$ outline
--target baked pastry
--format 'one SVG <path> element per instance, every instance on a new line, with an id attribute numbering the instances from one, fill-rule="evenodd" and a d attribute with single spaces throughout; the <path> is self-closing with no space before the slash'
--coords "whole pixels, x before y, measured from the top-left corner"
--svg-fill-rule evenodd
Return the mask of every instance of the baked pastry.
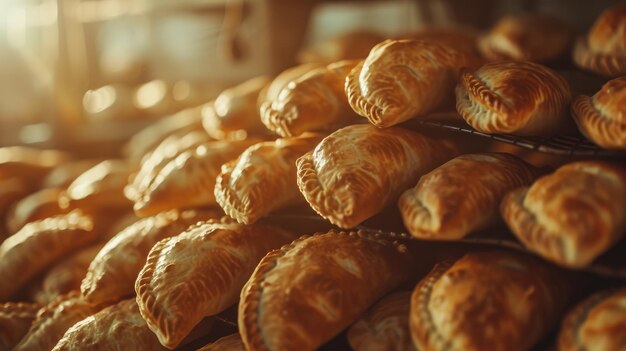
<path id="1" fill-rule="evenodd" d="M 523 244 L 543 257 L 558 264 L 570 267 L 583 267 L 588 265 L 598 256 L 607 250 L 626 233 L 626 168 L 599 161 L 587 161 L 567 164 L 551 174 L 538 179 L 529 187 L 524 187 L 508 193 L 502 201 L 501 209 L 504 219 L 512 231 Z"/>
<path id="2" fill-rule="evenodd" d="M 8 236 L 10 231 L 5 229 L 6 224 L 5 223 L 6 213 L 16 201 L 23 197 L 28 195 L 33 189 L 33 185 L 24 179 L 16 177 L 10 177 L 12 178 L 0 179 L 0 243 Z"/>
<path id="3" fill-rule="evenodd" d="M 66 213 L 68 209 L 63 209 L 59 204 L 59 199 L 65 190 L 61 188 L 45 188 L 28 195 L 15 202 L 7 212 L 6 219 L 6 226 L 10 233 L 15 233 L 27 223 L 38 220 Z"/>
<path id="4" fill-rule="evenodd" d="M 509 60 L 540 62 L 552 61 L 563 56 L 568 49 L 571 42 L 571 33 L 565 25 L 557 19 L 544 14 L 534 13 L 522 13 L 524 14 L 510 15 L 502 18 L 487 32 L 478 39 L 478 47 L 483 57 L 491 61 L 511 59 Z"/>
<path id="5" fill-rule="evenodd" d="M 620 77 L 609 81 L 592 97 L 581 95 L 574 98 L 571 107 L 571 113 L 581 133 L 594 142 L 604 148 L 611 149 L 626 149 L 626 116 L 623 107 L 626 102 L 626 77 Z"/>
<path id="6" fill-rule="evenodd" d="M 192 131 L 181 135 L 175 134 L 166 138 L 144 157 L 138 172 L 131 176 L 129 183 L 124 189 L 124 195 L 131 201 L 136 202 L 140 200 L 142 195 L 141 192 L 146 190 L 154 179 L 163 168 L 180 154 L 185 151 L 194 149 L 203 144 L 212 141 L 207 133 L 201 130 L 199 131 Z"/>
<path id="7" fill-rule="evenodd" d="M 296 136 L 308 131 L 331 130 L 348 124 L 353 121 L 356 117 L 347 100 L 344 90 L 344 82 L 347 75 L 358 62 L 357 59 L 337 62 L 323 67 L 314 69 L 294 80 L 283 88 L 274 100 L 268 100 L 259 105 L 261 120 L 266 127 L 283 137 Z"/>
<path id="8" fill-rule="evenodd" d="M 478 35 L 478 31 L 470 27 L 457 25 L 431 26 L 423 26 L 414 32 L 401 34 L 395 38 L 398 39 L 407 39 L 433 42 L 446 45 L 455 49 L 461 51 L 474 55 L 478 55 L 478 50 L 476 46 L 476 42 Z"/>
<path id="9" fill-rule="evenodd" d="M 28 331 L 32 323 L 35 319 L 38 311 L 41 306 L 39 304 L 29 303 L 15 303 L 9 302 L 0 304 L 0 350 L 12 350 L 15 345 L 19 342 Z"/>
<path id="10" fill-rule="evenodd" d="M 70 256 L 51 267 L 43 276 L 40 293 L 36 295 L 37 297 L 36 301 L 43 304 L 47 304 L 60 296 L 80 289 L 81 282 L 85 276 L 90 263 L 102 247 L 102 243 L 98 243 L 77 251 Z"/>
<path id="11" fill-rule="evenodd" d="M 298 186 L 307 201 L 315 211 L 335 225 L 344 228 L 354 227 L 378 212 L 390 203 L 395 202 L 401 193 L 417 181 L 423 175 L 456 155 L 457 151 L 453 145 L 445 141 L 431 139 L 417 133 L 400 128 L 379 129 L 371 125 L 351 125 L 339 130 L 322 140 L 315 149 L 297 160 Z"/>
<path id="12" fill-rule="evenodd" d="M 221 338 L 216 341 L 206 345 L 196 351 L 246 351 L 245 347 L 238 332 Z"/>
<path id="13" fill-rule="evenodd" d="M 472 252 L 453 263 L 448 262 L 437 265 L 415 288 L 411 299 L 410 322 L 411 333 L 416 349 L 432 351 L 439 350 L 498 350 L 517 351 L 528 350 L 554 327 L 567 301 L 566 286 L 560 275 L 549 266 L 534 258 L 511 252 Z"/>
<path id="14" fill-rule="evenodd" d="M 156 334 L 162 345 L 172 349 L 176 347 L 204 317 L 217 314 L 236 303 L 241 289 L 261 258 L 268 252 L 290 242 L 294 238 L 293 234 L 274 227 L 256 225 L 244 226 L 225 219 L 221 223 L 217 221 L 201 222 L 175 237 L 162 240 L 153 247 L 142 270 L 137 277 L 135 287 L 139 309 L 151 330 Z"/>
<path id="15" fill-rule="evenodd" d="M 83 160 L 79 160 L 62 163 L 50 170 L 42 181 L 41 188 L 66 188 L 79 176 L 102 161 L 101 159 L 87 159 Z"/>
<path id="16" fill-rule="evenodd" d="M 416 186 L 406 191 L 401 195 L 398 204 L 405 225 L 413 237 L 442 240 L 458 240 L 470 233 L 496 224 L 499 220 L 499 208 L 500 202 L 506 193 L 521 186 L 528 185 L 539 175 L 539 170 L 515 156 L 503 153 L 479 153 L 458 156 L 420 178 Z"/>
<path id="17" fill-rule="evenodd" d="M 246 81 L 220 93 L 213 103 L 206 103 L 202 110 L 204 130 L 213 138 L 219 140 L 229 139 L 231 140 L 244 139 L 249 135 L 266 135 L 270 133 L 261 122 L 257 103 L 259 92 L 272 81 L 269 76 L 261 76 Z"/>
<path id="18" fill-rule="evenodd" d="M 12 283 L 0 285 L 0 301 L 6 301 L 16 293 L 32 278 L 43 271 L 52 263 L 81 247 L 93 242 L 99 237 L 93 229 L 93 223 L 91 219 L 79 212 L 74 211 L 68 214 L 30 223 L 23 227 L 20 231 L 6 239 L 0 246 L 0 281 Z"/>
<path id="19" fill-rule="evenodd" d="M 146 179 L 135 179 L 135 181 L 146 185 L 132 190 L 138 195 L 134 205 L 135 212 L 141 217 L 150 216 L 166 210 L 192 208 L 202 206 L 216 205 L 214 194 L 215 179 L 220 170 L 221 165 L 235 158 L 248 147 L 260 141 L 253 138 L 239 141 L 215 141 L 202 144 L 194 149 L 184 151 L 170 161 L 156 174 L 152 174 Z"/>
<path id="20" fill-rule="evenodd" d="M 324 66 L 320 63 L 309 63 L 292 67 L 283 71 L 274 78 L 271 83 L 264 87 L 259 93 L 257 101 L 257 106 L 261 106 L 266 102 L 270 102 L 275 100 L 283 89 L 291 82 L 303 75 L 316 68 Z"/>
<path id="21" fill-rule="evenodd" d="M 123 190 L 127 183 L 130 175 L 134 170 L 134 166 L 125 160 L 119 159 L 110 159 L 102 162 L 91 168 L 82 174 L 71 183 L 64 194 L 59 200 L 62 207 L 67 208 L 76 208 L 95 209 L 113 207 L 130 207 L 131 203 L 124 195 Z"/>
<path id="22" fill-rule="evenodd" d="M 558 351 L 599 351 L 622 350 L 626 349 L 626 335 L 622 332 L 626 326 L 626 289 L 605 291 L 592 295 L 569 312 L 563 321 L 558 340 Z"/>
<path id="23" fill-rule="evenodd" d="M 620 4 L 606 10 L 601 14 L 592 27 L 587 35 L 578 39 L 575 45 L 573 53 L 573 59 L 575 64 L 582 68 L 604 76 L 615 77 L 626 74 L 626 5 Z"/>
<path id="24" fill-rule="evenodd" d="M 382 299 L 373 306 L 358 320 L 348 329 L 347 338 L 352 350 L 357 351 L 379 351 L 383 350 L 412 351 L 416 351 L 412 341 L 409 329 L 409 312 L 411 293 L 407 291 L 390 294 Z"/>
<path id="25" fill-rule="evenodd" d="M 60 297 L 43 308 L 38 312 L 37 317 L 31 326 L 28 332 L 13 351 L 48 351 L 52 349 L 63 336 L 66 331 L 77 322 L 97 312 L 101 308 L 98 306 L 91 306 L 80 298 L 80 294 L 76 291 Z"/>
<path id="26" fill-rule="evenodd" d="M 386 38 L 376 33 L 364 31 L 356 31 L 342 34 L 314 44 L 299 51 L 297 56 L 300 63 L 328 63 L 351 59 L 362 59 L 366 57 L 374 46 Z"/>
<path id="27" fill-rule="evenodd" d="M 149 351 L 168 350 L 159 344 L 157 337 L 150 330 L 141 316 L 134 299 L 127 299 L 105 308 L 89 317 L 77 322 L 66 332 L 52 350 L 57 351 L 120 351 L 124 350 L 143 351 Z"/>
<path id="28" fill-rule="evenodd" d="M 296 160 L 305 153 L 313 149 L 322 138 L 321 135 L 308 133 L 299 137 L 282 139 L 255 144 L 242 153 L 239 158 L 222 165 L 221 173 L 217 176 L 215 188 L 215 197 L 217 202 L 224 210 L 226 214 L 235 219 L 240 223 L 250 224 L 276 209 L 295 204 L 304 202 L 304 199 L 298 189 L 296 178 Z"/>
<path id="29" fill-rule="evenodd" d="M 331 231 L 327 233 L 304 236 L 279 250 L 272 251 L 263 258 L 241 292 L 238 317 L 239 331 L 247 350 L 315 350 L 353 322 L 371 305 L 384 295 L 396 288 L 411 276 L 416 264 L 406 246 L 391 236 L 387 237 L 368 232 L 343 232 Z"/>
<path id="30" fill-rule="evenodd" d="M 41 150 L 33 148 L 18 146 L 10 146 L 8 147 L 0 147 L 0 179 L 5 179 L 13 177 L 21 178 L 33 183 L 37 183 L 42 180 L 51 169 L 69 160 L 70 156 L 63 152 L 55 150 Z"/>
<path id="31" fill-rule="evenodd" d="M 487 63 L 475 72 L 465 71 L 461 74 L 456 90 L 456 109 L 466 122 L 478 131 L 486 133 L 505 133 L 519 135 L 545 135 L 554 133 L 562 129 L 569 119 L 568 110 L 571 98 L 571 93 L 567 81 L 554 71 L 544 66 L 530 62 L 504 61 L 500 62 Z"/>
<path id="32" fill-rule="evenodd" d="M 408 40 L 387 40 L 374 47 L 367 58 L 352 69 L 345 80 L 345 91 L 352 109 L 358 114 L 367 118 L 372 124 L 382 128 L 389 127 L 415 117 L 427 115 L 441 106 L 445 101 L 453 96 L 454 89 L 460 69 L 465 67 L 474 68 L 479 65 L 479 60 L 472 55 L 432 41 Z"/>
<path id="33" fill-rule="evenodd" d="M 180 234 L 191 225 L 204 220 L 221 216 L 218 211 L 208 210 L 189 210 L 180 212 L 173 210 L 142 219 L 121 231 L 105 244 L 89 265 L 80 287 L 84 299 L 93 304 L 114 300 L 134 294 L 134 283 L 145 262 L 149 252 L 156 243 L 163 239 Z"/>

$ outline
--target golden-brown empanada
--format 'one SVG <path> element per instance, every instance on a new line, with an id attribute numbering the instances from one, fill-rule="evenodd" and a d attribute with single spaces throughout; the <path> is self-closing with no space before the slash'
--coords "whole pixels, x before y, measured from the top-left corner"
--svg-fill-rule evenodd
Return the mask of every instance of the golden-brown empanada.
<path id="1" fill-rule="evenodd" d="M 361 231 L 355 232 L 331 232 L 303 237 L 265 256 L 242 290 L 239 306 L 239 331 L 247 350 L 315 350 L 354 321 L 375 301 L 400 285 L 413 274 L 416 263 L 405 245 L 396 237 Z"/>
<path id="2" fill-rule="evenodd" d="M 359 61 L 351 60 L 337 62 L 324 67 L 313 69 L 287 85 L 279 93 L 276 99 L 263 102 L 259 107 L 261 120 L 265 126 L 283 137 L 296 136 L 308 131 L 332 130 L 355 121 L 356 116 L 350 106 L 344 91 L 344 84 L 346 76 Z"/>
<path id="3" fill-rule="evenodd" d="M 398 204 L 405 225 L 412 235 L 419 238 L 442 240 L 458 240 L 470 233 L 496 224 L 499 220 L 499 208 L 500 202 L 506 193 L 518 187 L 530 184 L 540 174 L 537 169 L 516 156 L 504 153 L 478 153 L 458 156 L 420 178 L 416 186 L 406 191 L 401 195 Z"/>
<path id="4" fill-rule="evenodd" d="M 412 295 L 410 317 L 411 334 L 417 350 L 437 351 L 442 350 L 452 351 L 457 350 L 471 351 L 475 350 L 512 351 L 528 350 L 554 327 L 567 301 L 565 282 L 561 280 L 559 274 L 546 264 L 532 257 L 510 252 L 472 252 L 453 263 L 441 263 L 417 285 Z"/>
<path id="5" fill-rule="evenodd" d="M 69 160 L 70 156 L 63 152 L 55 150 L 41 150 L 28 147 L 14 146 L 8 147 L 0 147 L 0 179 L 4 179 L 12 177 L 25 178 L 28 182 L 37 183 L 42 180 L 51 169 Z"/>
<path id="6" fill-rule="evenodd" d="M 33 277 L 45 270 L 49 265 L 79 248 L 97 240 L 99 235 L 93 230 L 93 221 L 89 218 L 76 210 L 68 214 L 30 223 L 23 227 L 20 231 L 6 239 L 0 246 L 0 282 L 0 301 L 6 301 L 16 293 Z"/>
<path id="7" fill-rule="evenodd" d="M 191 225 L 204 220 L 221 216 L 220 211 L 202 210 L 189 210 L 180 212 L 173 210 L 139 220 L 119 233 L 108 242 L 104 246 L 89 265 L 89 267 L 80 287 L 84 300 L 94 304 L 117 299 L 134 294 L 134 286 L 137 276 L 141 270 L 152 247 L 161 240 L 182 233 Z"/>
<path id="8" fill-rule="evenodd" d="M 255 144 L 242 153 L 237 160 L 230 161 L 222 166 L 221 172 L 216 179 L 215 192 L 216 200 L 224 210 L 226 214 L 235 219 L 240 223 L 250 224 L 276 209 L 303 202 L 304 198 L 298 189 L 296 177 L 296 160 L 305 153 L 313 149 L 322 138 L 321 135 L 308 133 L 298 137 L 282 139 Z"/>
<path id="9" fill-rule="evenodd" d="M 237 140 L 244 139 L 250 135 L 264 136 L 270 133 L 265 127 L 260 119 L 257 103 L 260 91 L 271 82 L 270 76 L 262 76 L 251 79 L 229 89 L 224 90 L 215 100 L 213 103 L 207 103 L 202 110 L 203 118 L 203 126 L 208 135 L 218 140 Z"/>
<path id="10" fill-rule="evenodd" d="M 385 38 L 379 34 L 373 32 L 363 31 L 356 31 L 343 34 L 321 41 L 303 49 L 298 54 L 298 60 L 302 63 L 329 63 L 336 62 L 341 60 L 364 59 L 375 45 L 384 40 Z"/>
<path id="11" fill-rule="evenodd" d="M 561 57 L 568 49 L 571 39 L 571 34 L 567 27 L 557 19 L 544 14 L 534 13 L 522 13 L 524 14 L 510 15 L 502 18 L 486 33 L 478 39 L 478 47 L 483 57 L 491 61 L 511 59 L 509 60 L 540 62 L 552 61 Z"/>
<path id="12" fill-rule="evenodd" d="M 161 346 L 157 338 L 150 330 L 141 316 L 136 303 L 134 299 L 129 299 L 105 308 L 89 317 L 79 321 L 68 329 L 53 349 L 53 351 L 123 351 L 127 350 L 140 351 L 158 351 L 167 349 Z"/>
<path id="13" fill-rule="evenodd" d="M 259 93 L 257 101 L 257 106 L 260 106 L 269 101 L 273 101 L 278 98 L 279 93 L 291 82 L 310 71 L 316 68 L 324 66 L 320 63 L 308 63 L 289 68 L 280 73 L 273 79 L 271 83 L 264 87 Z"/>
<path id="14" fill-rule="evenodd" d="M 415 117 L 425 115 L 434 111 L 446 101 L 454 96 L 454 89 L 459 71 L 464 67 L 473 68 L 478 66 L 479 60 L 472 55 L 431 41 L 404 40 L 387 40 L 375 46 L 365 60 L 355 66 L 345 80 L 345 91 L 352 109 L 378 127 L 389 127 Z"/>
<path id="15" fill-rule="evenodd" d="M 573 50 L 573 61 L 580 67 L 598 74 L 611 77 L 615 77 L 626 74 L 626 5 L 620 4 L 606 10 L 601 14 L 592 27 L 587 35 L 578 39 Z"/>
<path id="16" fill-rule="evenodd" d="M 225 218 L 223 222 L 213 221 L 199 223 L 177 236 L 160 241 L 151 250 L 144 267 L 137 277 L 135 288 L 140 311 L 150 328 L 158 337 L 162 345 L 174 349 L 204 317 L 217 314 L 236 303 L 241 289 L 263 256 L 271 250 L 278 248 L 294 239 L 293 234 L 274 227 L 255 225 L 243 226 Z"/>
<path id="17" fill-rule="evenodd" d="M 540 178 L 529 187 L 524 187 L 513 191 L 506 195 L 502 202 L 501 209 L 504 218 L 509 227 L 521 242 L 530 249 L 549 260 L 568 267 L 584 267 L 608 249 L 626 233 L 626 168 L 599 161 L 586 161 L 567 164 L 551 174 Z"/>
<path id="18" fill-rule="evenodd" d="M 221 338 L 216 341 L 206 345 L 196 351 L 246 351 L 245 347 L 239 333 L 235 333 Z"/>
<path id="19" fill-rule="evenodd" d="M 298 186 L 307 201 L 315 211 L 335 225 L 344 228 L 354 227 L 375 214 L 389 204 L 395 202 L 401 193 L 412 185 L 423 175 L 456 155 L 457 151 L 453 145 L 445 141 L 434 140 L 417 133 L 400 128 L 378 129 L 370 124 L 349 126 L 339 130 L 322 140 L 315 149 L 297 160 Z"/>
<path id="20" fill-rule="evenodd" d="M 506 133 L 520 135 L 543 135 L 550 134 L 560 131 L 566 124 L 569 118 L 568 109 L 571 98 L 571 93 L 567 81 L 554 71 L 544 66 L 530 62 L 504 61 L 486 64 L 474 72 L 466 71 L 461 74 L 456 90 L 456 107 L 458 112 L 468 124 L 477 130 L 486 133 Z"/>
<path id="21" fill-rule="evenodd" d="M 588 138 L 597 144 L 604 148 L 613 149 L 626 149 L 626 113 L 624 113 L 624 106 L 626 106 L 626 77 L 621 77 L 608 81 L 596 94 L 591 97 L 582 95 L 575 97 L 571 106 L 571 113 L 580 131 Z"/>
<path id="22" fill-rule="evenodd" d="M 27 334 L 13 350 L 16 351 L 48 351 L 52 349 L 63 336 L 66 331 L 77 322 L 97 312 L 101 307 L 90 305 L 81 299 L 79 292 L 75 291 L 69 294 L 61 296 L 43 308 L 38 313 L 37 318 L 31 326 Z"/>
<path id="23" fill-rule="evenodd" d="M 582 302 L 569 312 L 563 321 L 558 341 L 558 351 L 603 351 L 622 350 L 626 349 L 626 336 L 624 332 L 626 325 L 626 289 L 604 291 L 593 295 Z"/>
<path id="24" fill-rule="evenodd" d="M 66 162 L 59 165 L 50 170 L 42 181 L 42 188 L 67 188 L 76 178 L 102 161 L 101 159 L 87 159 L 85 160 L 81 160 Z"/>
<path id="25" fill-rule="evenodd" d="M 38 311 L 42 305 L 30 303 L 16 303 L 10 302 L 0 304 L 0 350 L 12 350 L 15 345 L 26 335 L 32 323 L 35 319 Z"/>
<path id="26" fill-rule="evenodd" d="M 184 151 L 166 164 L 157 174 L 152 174 L 147 181 L 139 179 L 135 180 L 146 186 L 134 190 L 138 196 L 133 209 L 139 216 L 144 217 L 172 209 L 182 209 L 206 206 L 216 205 L 214 194 L 215 180 L 223 164 L 237 157 L 248 147 L 261 140 L 253 138 L 238 141 L 215 141 L 202 144 L 196 148 Z"/>
<path id="27" fill-rule="evenodd" d="M 67 213 L 68 209 L 60 208 L 59 199 L 65 190 L 61 188 L 44 188 L 20 199 L 8 211 L 6 217 L 6 226 L 10 233 L 15 233 L 26 224 L 34 221 Z"/>
<path id="28" fill-rule="evenodd" d="M 5 220 L 7 215 L 6 213 L 16 201 L 28 195 L 33 189 L 33 184 L 31 184 L 25 179 L 14 177 L 10 177 L 12 178 L 0 179 L 0 243 L 13 231 L 5 230 L 6 225 Z"/>
<path id="29" fill-rule="evenodd" d="M 411 293 L 407 291 L 390 294 L 382 299 L 373 306 L 358 320 L 348 329 L 347 338 L 352 350 L 357 351 L 416 351 L 412 341 L 409 329 L 409 310 L 411 297 Z"/>

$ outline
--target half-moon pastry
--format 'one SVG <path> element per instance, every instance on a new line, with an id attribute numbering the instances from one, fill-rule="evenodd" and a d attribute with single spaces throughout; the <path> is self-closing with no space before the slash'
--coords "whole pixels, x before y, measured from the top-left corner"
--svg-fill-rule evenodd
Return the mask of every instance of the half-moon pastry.
<path id="1" fill-rule="evenodd" d="M 29 147 L 15 146 L 0 147 L 0 179 L 4 179 L 12 177 L 22 178 L 34 183 L 41 181 L 51 169 L 69 160 L 69 155 L 63 152 L 55 150 L 41 150 Z"/>
<path id="2" fill-rule="evenodd" d="M 26 179 L 15 177 L 10 177 L 12 178 L 0 179 L 0 243 L 13 231 L 5 230 L 6 225 L 5 221 L 6 213 L 16 201 L 23 197 L 28 195 L 33 189 L 33 184 L 29 183 Z"/>
<path id="3" fill-rule="evenodd" d="M 6 226 L 10 233 L 15 233 L 27 223 L 38 220 L 63 214 L 69 211 L 60 207 L 59 203 L 59 199 L 65 190 L 61 188 L 44 188 L 20 199 L 8 211 L 6 217 Z"/>
<path id="4" fill-rule="evenodd" d="M 462 350 L 466 351 L 479 350 L 507 351 L 528 350 L 554 327 L 567 301 L 565 282 L 561 280 L 552 267 L 532 257 L 510 252 L 474 252 L 466 255 L 453 263 L 448 262 L 437 265 L 415 288 L 411 299 L 410 325 L 412 338 L 417 350 Z"/>
<path id="5" fill-rule="evenodd" d="M 398 204 L 405 225 L 412 235 L 419 238 L 442 240 L 458 240 L 470 233 L 490 226 L 499 222 L 499 204 L 506 193 L 518 187 L 530 184 L 540 174 L 537 169 L 516 156 L 504 153 L 478 153 L 458 156 L 420 178 L 416 186 L 404 192 L 401 196 Z"/>
<path id="6" fill-rule="evenodd" d="M 425 115 L 434 111 L 454 95 L 454 89 L 459 71 L 464 67 L 476 68 L 480 61 L 474 56 L 447 46 L 430 41 L 410 40 L 387 40 L 375 46 L 364 61 L 356 65 L 348 75 L 345 82 L 345 91 L 352 109 L 358 114 L 367 118 L 372 124 L 382 128 L 389 127 L 415 117 Z"/>
<path id="7" fill-rule="evenodd" d="M 308 72 L 323 65 L 319 63 L 308 63 L 289 68 L 280 73 L 273 79 L 271 83 L 264 87 L 259 93 L 257 101 L 257 106 L 261 106 L 266 102 L 275 100 L 283 89 L 290 83 Z"/>
<path id="8" fill-rule="evenodd" d="M 247 350 L 253 351 L 266 350 L 315 350 L 353 322 L 371 305 L 384 295 L 396 288 L 412 275 L 415 263 L 406 246 L 393 238 L 365 232 L 331 232 L 303 237 L 265 256 L 242 290 L 239 305 L 239 331 Z"/>
<path id="9" fill-rule="evenodd" d="M 246 351 L 245 347 L 238 332 L 221 338 L 216 341 L 206 345 L 196 351 Z"/>
<path id="10" fill-rule="evenodd" d="M 182 209 L 215 205 L 216 203 L 214 195 L 215 180 L 223 164 L 235 158 L 248 147 L 260 141 L 253 138 L 239 141 L 215 141 L 202 144 L 196 148 L 184 151 L 170 161 L 156 174 L 151 174 L 147 181 L 140 179 L 135 180 L 147 186 L 133 190 L 139 195 L 135 201 L 134 210 L 141 218 L 172 209 Z"/>
<path id="11" fill-rule="evenodd" d="M 626 349 L 626 335 L 622 332 L 626 327 L 626 289 L 598 292 L 579 304 L 567 314 L 562 325 L 558 341 L 558 351 L 599 351 L 622 350 Z"/>
<path id="12" fill-rule="evenodd" d="M 358 320 L 350 327 L 347 334 L 347 339 L 353 351 L 416 351 L 412 341 L 409 329 L 409 316 L 411 293 L 407 291 L 390 294 L 382 299 L 373 306 Z"/>
<path id="13" fill-rule="evenodd" d="M 208 135 L 218 140 L 231 139 L 231 140 L 244 139 L 250 135 L 267 135 L 269 132 L 260 120 L 259 111 L 257 104 L 259 93 L 262 89 L 270 83 L 271 79 L 267 76 L 262 76 L 251 79 L 229 89 L 224 90 L 215 100 L 212 104 L 208 103 L 204 106 L 202 111 L 203 117 L 203 126 Z"/>
<path id="14" fill-rule="evenodd" d="M 180 212 L 173 210 L 142 219 L 131 225 L 119 233 L 106 243 L 89 265 L 80 287 L 84 299 L 93 304 L 113 300 L 134 294 L 134 286 L 137 276 L 141 270 L 152 247 L 161 240 L 182 233 L 191 225 L 204 220 L 221 216 L 217 211 L 205 210 L 201 211 L 191 210 Z"/>
<path id="15" fill-rule="evenodd" d="M 297 163 L 299 188 L 307 201 L 315 211 L 335 225 L 344 228 L 354 227 L 378 212 L 390 203 L 395 202 L 402 192 L 411 186 L 424 174 L 455 156 L 457 152 L 453 145 L 447 142 L 428 138 L 420 134 L 396 127 L 381 129 L 366 124 L 349 126 L 339 130 L 322 140 L 315 149 L 298 159 Z"/>
<path id="16" fill-rule="evenodd" d="M 544 14 L 534 13 L 524 13 L 522 14 L 506 16 L 502 18 L 486 33 L 478 39 L 478 47 L 483 57 L 491 61 L 507 59 L 521 61 L 544 62 L 558 59 L 567 51 L 571 40 L 571 34 L 567 27 L 557 19 Z"/>
<path id="17" fill-rule="evenodd" d="M 567 164 L 551 174 L 540 178 L 529 187 L 524 187 L 513 191 L 506 195 L 502 202 L 501 209 L 504 219 L 512 231 L 523 244 L 546 259 L 568 267 L 585 267 L 625 235 L 626 229 L 626 168 L 599 161 L 587 161 Z"/>
<path id="18" fill-rule="evenodd" d="M 227 215 L 235 219 L 240 223 L 250 224 L 276 209 L 303 202 L 304 198 L 298 189 L 296 177 L 296 160 L 305 153 L 313 149 L 322 138 L 321 135 L 308 133 L 298 137 L 281 139 L 255 144 L 242 153 L 239 158 L 222 165 L 221 173 L 217 176 L 215 188 L 215 198 Z"/>
<path id="19" fill-rule="evenodd" d="M 92 219 L 79 212 L 74 211 L 68 214 L 30 223 L 23 227 L 20 231 L 6 239 L 0 246 L 0 281 L 9 283 L 0 284 L 0 301 L 6 301 L 16 293 L 32 278 L 43 271 L 52 263 L 81 247 L 93 242 L 98 239 L 98 235 L 93 229 Z"/>
<path id="20" fill-rule="evenodd" d="M 554 71 L 544 66 L 530 62 L 514 61 L 504 61 L 500 62 L 487 63 L 475 72 L 465 71 L 461 74 L 456 90 L 456 109 L 466 122 L 476 130 L 486 133 L 506 133 L 520 135 L 543 135 L 555 133 L 563 128 L 568 120 L 568 110 L 571 97 L 570 89 L 566 80 Z"/>
<path id="21" fill-rule="evenodd" d="M 333 129 L 348 124 L 356 118 L 349 104 L 344 91 L 344 84 L 346 76 L 359 61 L 353 60 L 337 62 L 324 67 L 314 69 L 294 80 L 281 90 L 276 99 L 263 102 L 260 106 L 260 112 L 261 120 L 266 127 L 283 137 L 296 136 L 308 131 L 315 131 Z"/>
<path id="22" fill-rule="evenodd" d="M 581 133 L 594 142 L 604 148 L 613 149 L 626 149 L 626 113 L 624 113 L 624 107 L 626 103 L 626 77 L 620 77 L 607 82 L 596 94 L 591 97 L 583 95 L 575 97 L 571 106 L 571 113 Z"/>
<path id="23" fill-rule="evenodd" d="M 52 349 L 63 336 L 66 331 L 77 322 L 97 312 L 101 307 L 90 305 L 81 299 L 79 292 L 75 291 L 69 294 L 61 296 L 43 308 L 38 313 L 37 318 L 31 326 L 27 334 L 13 350 L 16 351 L 48 351 Z"/>
<path id="24" fill-rule="evenodd" d="M 606 10 L 601 14 L 592 27 L 587 35 L 578 39 L 575 45 L 573 53 L 573 61 L 580 67 L 598 74 L 611 77 L 615 77 L 626 74 L 626 5 L 620 4 Z"/>
<path id="25" fill-rule="evenodd" d="M 374 46 L 386 38 L 376 33 L 364 31 L 356 31 L 350 32 L 321 41 L 301 50 L 298 54 L 298 60 L 302 63 L 327 63 L 336 62 L 341 60 L 364 59 L 369 53 Z"/>
<path id="26" fill-rule="evenodd" d="M 26 335 L 32 323 L 35 319 L 38 311 L 42 305 L 31 303 L 17 303 L 9 302 L 0 304 L 0 350 L 12 350 L 15 345 Z"/>
<path id="27" fill-rule="evenodd" d="M 293 234 L 274 227 L 256 225 L 246 226 L 227 221 L 209 221 L 195 225 L 179 235 L 159 242 L 151 250 L 144 267 L 137 277 L 135 287 L 139 309 L 151 330 L 156 334 L 162 345 L 172 349 L 176 347 L 204 317 L 217 314 L 236 303 L 241 289 L 263 256 L 270 251 L 290 242 L 294 238 Z"/>
<path id="28" fill-rule="evenodd" d="M 50 170 L 42 181 L 42 188 L 66 188 L 79 176 L 102 161 L 101 159 L 87 159 L 85 160 L 81 160 L 66 162 L 59 165 Z"/>
<path id="29" fill-rule="evenodd" d="M 126 350 L 141 351 L 158 351 L 167 349 L 161 346 L 157 338 L 150 330 L 141 316 L 136 303 L 134 299 L 129 299 L 105 308 L 89 317 L 79 321 L 68 329 L 53 349 L 53 351 L 122 351 Z"/>

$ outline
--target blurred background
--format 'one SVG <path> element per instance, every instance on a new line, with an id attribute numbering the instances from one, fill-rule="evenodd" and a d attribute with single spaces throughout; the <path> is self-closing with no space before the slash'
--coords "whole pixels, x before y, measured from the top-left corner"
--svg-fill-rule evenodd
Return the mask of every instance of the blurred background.
<path id="1" fill-rule="evenodd" d="M 508 1 L 418 0 L 362 1 L 280 0 L 0 0 L 0 146 L 23 145 L 69 149 L 86 157 L 115 154 L 119 150 L 118 146 L 144 127 L 178 111 L 211 101 L 222 89 L 263 74 L 275 74 L 297 63 L 302 49 L 343 33 L 358 31 L 372 31 L 387 37 L 413 31 L 425 25 L 459 23 L 483 30 L 504 14 L 526 11 L 545 12 L 561 19 L 581 33 L 587 29 L 602 10 L 617 1 L 515 0 Z"/>

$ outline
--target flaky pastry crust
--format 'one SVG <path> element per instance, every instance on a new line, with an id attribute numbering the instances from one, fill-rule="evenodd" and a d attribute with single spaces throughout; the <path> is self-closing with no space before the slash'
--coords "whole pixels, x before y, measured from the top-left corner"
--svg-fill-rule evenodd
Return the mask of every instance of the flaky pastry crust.
<path id="1" fill-rule="evenodd" d="M 235 333 L 221 338 L 216 341 L 206 345 L 196 351 L 244 351 L 246 350 L 239 333 Z"/>

